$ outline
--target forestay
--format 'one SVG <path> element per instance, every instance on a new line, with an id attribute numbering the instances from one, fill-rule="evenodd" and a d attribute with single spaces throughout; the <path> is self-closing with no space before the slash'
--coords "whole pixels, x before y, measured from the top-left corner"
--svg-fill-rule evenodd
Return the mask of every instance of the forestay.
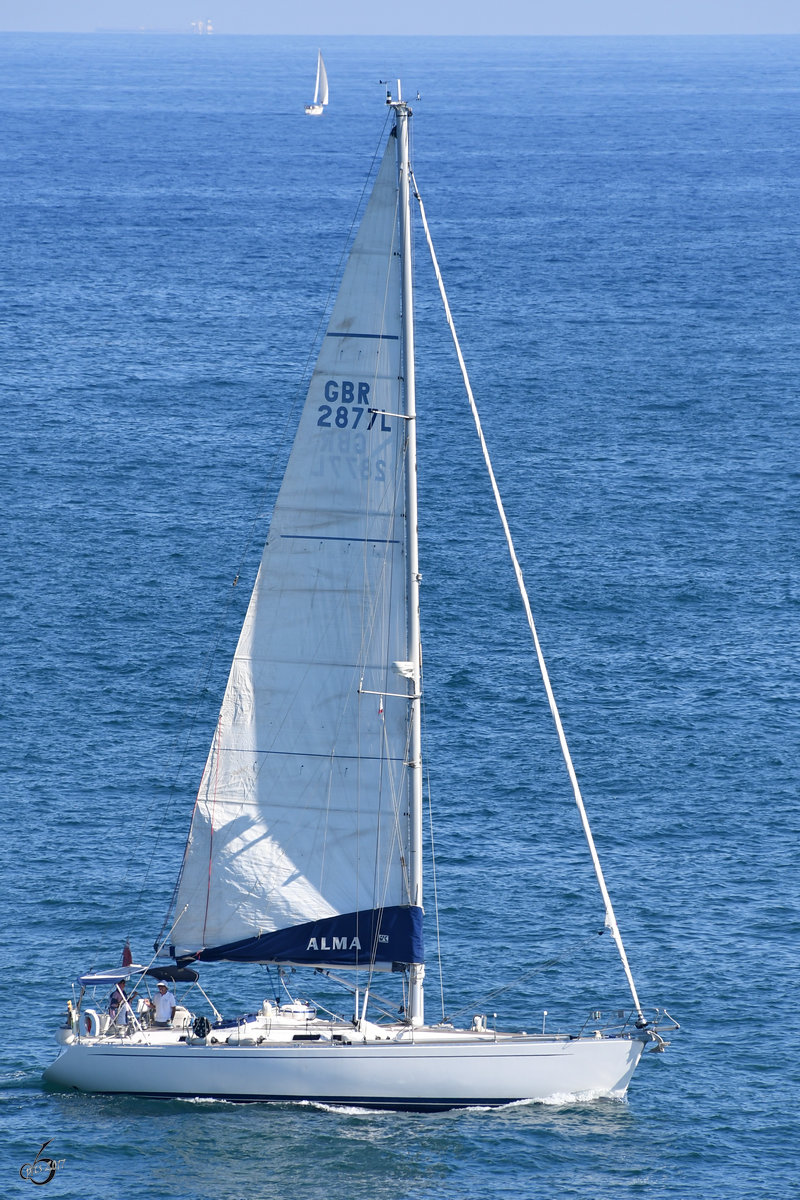
<path id="1" fill-rule="evenodd" d="M 402 416 L 401 279 L 395 139 L 391 136 L 368 206 L 356 236 L 308 392 L 233 664 L 195 806 L 173 911 L 172 949 L 177 956 L 391 968 L 392 964 L 423 962 L 421 907 L 411 905 L 406 869 L 409 832 L 409 701 L 415 682 L 409 678 L 405 526 L 405 421 Z"/>

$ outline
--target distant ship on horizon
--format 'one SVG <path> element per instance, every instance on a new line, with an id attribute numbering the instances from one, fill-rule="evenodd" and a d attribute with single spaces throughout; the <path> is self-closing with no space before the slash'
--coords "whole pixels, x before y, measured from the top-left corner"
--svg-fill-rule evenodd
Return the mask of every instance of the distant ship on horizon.
<path id="1" fill-rule="evenodd" d="M 172 35 L 177 34 L 210 35 L 215 32 L 211 20 L 206 20 L 191 21 L 190 27 L 157 27 L 141 26 L 95 27 L 94 34 L 147 34 Z"/>

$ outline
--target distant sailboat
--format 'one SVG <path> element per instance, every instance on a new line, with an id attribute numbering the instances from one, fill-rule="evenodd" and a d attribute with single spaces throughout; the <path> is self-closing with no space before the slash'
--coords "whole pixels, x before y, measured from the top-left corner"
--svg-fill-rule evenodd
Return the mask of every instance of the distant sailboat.
<path id="1" fill-rule="evenodd" d="M 322 115 L 323 111 L 329 100 L 329 91 L 327 73 L 321 52 L 319 50 L 313 103 L 305 106 L 305 114 L 310 115 Z"/>

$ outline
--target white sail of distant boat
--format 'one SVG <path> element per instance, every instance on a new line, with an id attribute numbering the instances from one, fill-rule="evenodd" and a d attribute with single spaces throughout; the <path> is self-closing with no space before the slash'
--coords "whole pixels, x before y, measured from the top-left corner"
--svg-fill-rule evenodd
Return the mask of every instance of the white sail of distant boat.
<path id="1" fill-rule="evenodd" d="M 307 1101 L 397 1109 L 432 1110 L 562 1096 L 623 1096 L 644 1047 L 664 1048 L 658 1025 L 643 1015 L 584 809 L 455 334 L 454 340 L 602 898 L 606 924 L 619 952 L 634 1007 L 614 1029 L 593 1024 L 587 1034 L 499 1032 L 477 1011 L 468 1027 L 426 1022 L 424 1004 L 421 670 L 411 200 L 415 198 L 430 245 L 427 223 L 409 159 L 409 109 L 398 87 L 392 131 L 344 272 L 301 415 L 203 773 L 172 905 L 153 962 L 81 974 L 65 1026 L 58 1032 L 63 1051 L 44 1074 L 49 1084 L 87 1091 L 271 1101 Z M 287 993 L 232 1021 L 188 1008 L 199 965 L 210 962 L 273 964 Z M 304 968 L 340 982 L 353 995 L 351 1013 L 337 1016 L 290 991 L 290 973 Z M 188 982 L 191 986 L 168 1023 L 156 1024 L 144 994 L 157 978 Z M 105 1013 L 91 1003 L 87 993 L 122 978 L 134 981 L 140 999 Z M 378 973 L 402 989 L 396 1009 L 376 993 Z M 431 243 L 432 258 L 452 330 L 452 320 Z"/>
<path id="2" fill-rule="evenodd" d="M 327 74 L 322 54 L 320 49 L 318 56 L 316 78 L 313 103 L 305 106 L 305 113 L 309 115 L 321 115 L 329 101 L 329 91 Z"/>

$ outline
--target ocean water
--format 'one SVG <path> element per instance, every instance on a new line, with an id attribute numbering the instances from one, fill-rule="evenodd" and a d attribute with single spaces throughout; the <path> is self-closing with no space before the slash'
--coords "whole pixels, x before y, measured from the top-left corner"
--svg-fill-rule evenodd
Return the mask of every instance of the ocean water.
<path id="1" fill-rule="evenodd" d="M 18 1170 L 40 1150 L 62 1162 L 45 1196 L 237 1200 L 246 1197 L 460 1200 L 464 1197 L 763 1200 L 797 1194 L 798 1065 L 792 1045 L 798 938 L 798 519 L 800 515 L 797 252 L 800 241 L 800 38 L 562 39 L 327 39 L 332 104 L 322 120 L 307 120 L 317 43 L 307 39 L 9 36 L 0 39 L 2 602 L 2 1194 L 28 1194 Z M 40 1084 L 73 978 L 89 964 L 116 963 L 125 937 L 144 955 L 168 904 L 219 699 L 330 288 L 386 120 L 380 79 L 400 75 L 414 102 L 414 164 L 601 857 L 644 1006 L 665 1005 L 682 1026 L 664 1055 L 644 1055 L 625 1102 L 558 1103 L 425 1116 L 49 1094 Z M 421 241 L 418 304 L 420 486 L 428 761 L 434 810 L 441 955 L 428 888 L 429 1015 L 445 1010 L 481 1011 L 485 994 L 527 972 L 527 983 L 496 998 L 499 1025 L 574 1029 L 590 1009 L 626 1006 L 625 979 L 601 928 L 602 912 Z M 208 967 L 203 982 L 226 1012 L 248 1011 L 272 990 L 261 969 Z"/>

